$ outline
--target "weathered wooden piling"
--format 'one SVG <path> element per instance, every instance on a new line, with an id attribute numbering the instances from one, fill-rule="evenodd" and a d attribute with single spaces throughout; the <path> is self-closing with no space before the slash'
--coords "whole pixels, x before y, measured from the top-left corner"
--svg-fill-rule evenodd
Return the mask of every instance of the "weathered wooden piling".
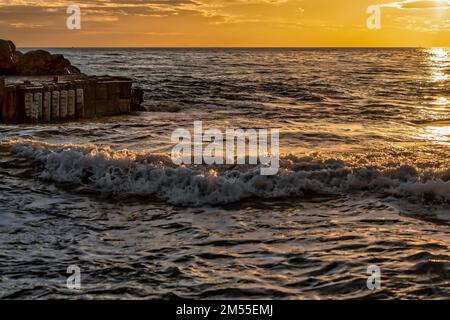
<path id="1" fill-rule="evenodd" d="M 0 76 L 0 119 L 4 118 L 3 117 L 3 100 L 5 85 L 5 78 L 2 76 Z"/>
<path id="2" fill-rule="evenodd" d="M 75 75 L 77 76 L 43 77 L 0 77 L 0 122 L 7 123 L 33 123 L 63 121 L 79 119 L 86 119 L 98 117 L 125 114 L 130 112 L 130 105 L 132 98 L 132 83 L 131 79 L 123 77 Z"/>

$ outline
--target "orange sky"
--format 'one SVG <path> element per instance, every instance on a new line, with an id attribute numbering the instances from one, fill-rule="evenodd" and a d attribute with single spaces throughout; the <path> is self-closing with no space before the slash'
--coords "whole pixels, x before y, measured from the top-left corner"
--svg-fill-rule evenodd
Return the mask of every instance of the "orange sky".
<path id="1" fill-rule="evenodd" d="M 410 0 L 235 0 L 86 0 L 70 1 L 48 0 L 0 0 L 0 38 L 12 39 L 19 47 L 118 47 L 122 46 L 161 47 L 249 46 L 450 46 L 450 1 Z M 81 30 L 67 30 L 66 25 L 67 5 L 79 5 L 81 9 Z M 366 27 L 367 9 L 369 5 L 381 5 L 381 30 L 370 30 Z"/>

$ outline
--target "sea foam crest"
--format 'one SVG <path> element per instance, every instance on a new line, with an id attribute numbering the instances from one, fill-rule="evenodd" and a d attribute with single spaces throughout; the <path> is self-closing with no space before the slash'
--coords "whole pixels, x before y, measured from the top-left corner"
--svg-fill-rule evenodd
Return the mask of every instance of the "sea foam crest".
<path id="1" fill-rule="evenodd" d="M 351 167 L 341 160 L 330 159 L 326 160 L 288 156 L 281 159 L 282 168 L 276 176 L 261 176 L 259 166 L 222 166 L 218 167 L 204 166 L 186 167 L 173 165 L 168 156 L 137 153 L 127 150 L 115 151 L 108 147 L 100 147 L 92 145 L 54 145 L 32 141 L 14 141 L 10 143 L 16 156 L 31 159 L 43 165 L 38 178 L 49 181 L 86 186 L 100 193 L 117 197 L 127 197 L 132 196 L 155 197 L 173 204 L 191 206 L 224 204 L 236 202 L 248 198 L 270 199 L 292 197 L 302 197 L 313 194 L 350 194 L 381 195 L 407 199 L 414 202 L 450 203 L 450 171 L 442 172 L 422 171 L 410 166 L 402 165 L 393 168 L 363 167 Z"/>

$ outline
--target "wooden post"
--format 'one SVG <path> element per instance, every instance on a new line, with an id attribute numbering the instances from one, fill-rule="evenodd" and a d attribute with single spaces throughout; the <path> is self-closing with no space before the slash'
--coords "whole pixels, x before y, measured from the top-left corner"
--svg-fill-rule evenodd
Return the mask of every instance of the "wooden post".
<path id="1" fill-rule="evenodd" d="M 2 76 L 0 76 L 0 123 L 3 122 L 3 104 L 5 85 L 5 78 Z"/>
<path id="2" fill-rule="evenodd" d="M 5 86 L 4 93 L 2 119 L 3 123 L 10 124 L 18 123 L 20 120 L 20 115 L 18 105 L 18 91 L 16 86 Z"/>

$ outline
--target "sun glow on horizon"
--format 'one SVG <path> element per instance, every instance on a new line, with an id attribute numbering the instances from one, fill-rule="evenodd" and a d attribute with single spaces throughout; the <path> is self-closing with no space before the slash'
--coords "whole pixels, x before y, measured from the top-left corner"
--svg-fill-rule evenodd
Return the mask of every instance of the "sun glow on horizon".
<path id="1" fill-rule="evenodd" d="M 60 0 L 0 0 L 0 38 L 12 39 L 20 47 L 200 47 L 254 47 L 282 47 L 313 46 L 322 47 L 359 46 L 434 47 L 439 46 L 450 47 L 450 0 L 342 0 L 333 3 L 328 0 L 195 0 L 138 1 L 130 0 L 86 0 L 81 3 L 82 30 L 71 31 L 66 28 L 66 7 L 72 2 Z M 367 7 L 378 4 L 381 8 L 382 29 L 370 30 L 365 26 L 368 18 Z"/>

